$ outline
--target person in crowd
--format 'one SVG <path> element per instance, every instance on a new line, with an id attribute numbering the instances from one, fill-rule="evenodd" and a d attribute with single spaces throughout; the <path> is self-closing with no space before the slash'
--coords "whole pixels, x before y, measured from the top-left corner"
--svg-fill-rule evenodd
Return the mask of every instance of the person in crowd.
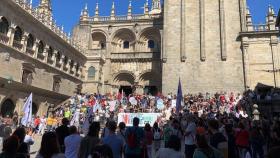
<path id="1" fill-rule="evenodd" d="M 187 126 L 185 132 L 185 157 L 188 158 L 192 158 L 194 153 L 194 151 L 196 147 L 195 143 L 196 129 L 196 125 L 194 121 L 194 117 L 191 115 L 190 114 L 187 118 Z"/>
<path id="2" fill-rule="evenodd" d="M 218 150 L 209 146 L 207 141 L 205 137 L 205 135 L 201 135 L 197 134 L 196 136 L 196 140 L 197 148 L 196 148 L 194 153 L 193 158 L 224 158 L 221 152 Z"/>
<path id="3" fill-rule="evenodd" d="M 34 123 L 34 131 L 37 133 L 39 130 L 40 121 L 40 117 L 39 116 L 35 116 Z"/>
<path id="4" fill-rule="evenodd" d="M 271 144 L 272 147 L 280 146 L 280 121 L 274 121 L 272 129 L 271 140 L 272 143 Z"/>
<path id="5" fill-rule="evenodd" d="M 30 157 L 28 148 L 28 144 L 24 142 L 24 141 L 26 134 L 25 128 L 21 127 L 18 128 L 14 131 L 12 135 L 18 138 L 19 142 L 19 146 L 17 152 L 18 153 L 22 155 L 24 155 L 24 156 L 29 158 Z"/>
<path id="6" fill-rule="evenodd" d="M 280 146 L 276 147 L 271 148 L 269 152 L 268 153 L 267 158 L 279 158 L 280 152 Z"/>
<path id="7" fill-rule="evenodd" d="M 53 130 L 52 127 L 53 129 L 53 125 L 55 121 L 54 122 L 55 119 L 53 115 L 54 114 L 50 114 L 46 120 L 46 124 L 47 130 L 48 132 Z"/>
<path id="8" fill-rule="evenodd" d="M 226 158 L 228 157 L 228 144 L 226 139 L 224 135 L 220 132 L 219 131 L 219 122 L 216 120 L 212 119 L 208 121 L 208 128 L 210 135 L 210 145 L 214 148 L 221 151 L 223 153 L 223 157 Z"/>
<path id="9" fill-rule="evenodd" d="M 125 145 L 125 134 L 126 126 L 124 122 L 120 122 L 118 128 L 119 130 L 117 132 L 117 136 L 122 139 L 122 140 Z"/>
<path id="10" fill-rule="evenodd" d="M 0 154 L 0 158 L 26 158 L 26 155 L 22 154 L 19 154 L 17 151 L 19 146 L 19 142 L 17 137 L 15 136 L 12 136 L 8 137 L 8 138 L 4 140 L 3 144 L 2 153 Z"/>
<path id="11" fill-rule="evenodd" d="M 91 152 L 91 158 L 114 158 L 113 156 L 113 152 L 109 145 L 103 144 L 104 145 L 100 145 L 102 144 L 95 146 L 93 150 Z"/>
<path id="12" fill-rule="evenodd" d="M 172 121 L 170 119 L 168 123 L 164 125 L 163 129 L 164 135 L 164 142 L 166 148 L 167 146 L 167 144 L 171 135 L 172 135 L 172 128 L 170 124 L 168 124 Z"/>
<path id="13" fill-rule="evenodd" d="M 78 158 L 88 158 L 88 157 L 91 153 L 96 145 L 100 144 L 99 132 L 100 130 L 100 123 L 98 122 L 94 122 L 90 125 L 88 133 L 86 137 L 82 138 L 80 145 L 79 153 L 78 154 Z"/>
<path id="14" fill-rule="evenodd" d="M 227 139 L 228 143 L 228 158 L 234 158 L 238 157 L 236 155 L 236 148 L 235 139 L 235 135 L 233 129 L 232 124 L 226 124 L 225 129 Z"/>
<path id="15" fill-rule="evenodd" d="M 60 149 L 57 136 L 55 132 L 46 132 L 42 137 L 41 145 L 39 150 L 35 158 L 65 158 L 64 154 L 60 152 Z"/>
<path id="16" fill-rule="evenodd" d="M 101 136 L 103 138 L 109 135 L 110 131 L 108 128 L 108 125 L 109 121 L 107 121 L 104 128 L 103 128 Z M 97 122 L 99 122 L 98 120 Z"/>
<path id="17" fill-rule="evenodd" d="M 152 158 L 152 148 L 153 138 L 153 134 L 152 129 L 149 123 L 146 123 L 144 129 L 144 145 L 145 143 L 144 153 L 148 158 Z"/>
<path id="18" fill-rule="evenodd" d="M 249 145 L 249 132 L 245 127 L 244 123 L 240 122 L 239 121 L 238 127 L 236 131 L 236 143 L 238 150 L 239 157 L 243 158 L 250 150 Z"/>
<path id="19" fill-rule="evenodd" d="M 113 158 L 121 158 L 122 156 L 123 144 L 124 144 L 122 139 L 117 136 L 116 133 L 117 123 L 115 121 L 111 121 L 109 122 L 108 123 L 109 135 L 105 137 L 102 139 L 102 143 L 108 145 L 112 150 L 113 154 Z"/>
<path id="20" fill-rule="evenodd" d="M 30 146 L 34 144 L 34 141 L 35 143 L 33 136 L 34 138 L 35 131 L 34 133 L 32 128 L 27 128 L 26 133 L 24 140 L 24 141 L 28 146 L 28 152 L 30 152 Z"/>
<path id="21" fill-rule="evenodd" d="M 171 135 L 169 139 L 168 138 L 167 147 L 163 148 L 160 148 L 156 153 L 156 158 L 185 158 L 185 156 L 181 151 L 181 140 L 175 135 Z"/>
<path id="22" fill-rule="evenodd" d="M 141 158 L 141 151 L 143 143 L 144 133 L 143 129 L 139 128 L 139 118 L 135 117 L 134 119 L 133 117 L 133 127 L 131 127 L 127 128 L 125 133 L 126 141 L 125 157 L 128 158 Z"/>
<path id="23" fill-rule="evenodd" d="M 161 143 L 162 132 L 160 128 L 159 127 L 157 122 L 155 122 L 153 126 L 152 133 L 153 131 L 153 138 L 154 146 L 154 150 L 157 152 L 159 150 Z"/>
<path id="24" fill-rule="evenodd" d="M 68 158 L 77 158 L 78 156 L 78 154 L 79 150 L 82 137 L 80 136 L 76 127 L 77 126 L 73 126 L 69 127 L 69 136 L 66 136 L 64 140 L 65 148 L 65 157 Z"/>
<path id="25" fill-rule="evenodd" d="M 65 147 L 64 140 L 68 135 L 69 137 L 69 129 L 68 124 L 69 126 L 69 120 L 67 118 L 63 118 L 61 122 L 62 122 L 62 125 L 60 126 L 55 130 L 58 137 L 59 145 L 60 143 L 60 148 L 61 152 L 65 153 L 63 152 L 65 152 Z"/>
<path id="26" fill-rule="evenodd" d="M 46 125 L 46 119 L 44 114 L 40 119 L 39 130 L 38 129 L 38 134 L 43 135 L 45 131 Z"/>
<path id="27" fill-rule="evenodd" d="M 253 127 L 252 131 L 250 133 L 250 142 L 252 150 L 252 157 L 255 158 L 264 158 L 264 152 L 263 148 L 265 144 L 265 140 L 260 128 L 258 127 Z"/>

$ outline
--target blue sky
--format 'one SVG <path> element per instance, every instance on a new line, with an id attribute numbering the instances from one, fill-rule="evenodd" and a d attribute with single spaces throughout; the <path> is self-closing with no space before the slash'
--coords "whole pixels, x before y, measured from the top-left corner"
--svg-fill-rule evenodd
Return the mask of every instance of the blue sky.
<path id="1" fill-rule="evenodd" d="M 59 26 L 63 25 L 66 32 L 70 32 L 74 25 L 78 24 L 79 17 L 81 10 L 87 2 L 90 15 L 92 16 L 94 12 L 95 5 L 97 1 L 99 2 L 100 15 L 109 15 L 112 3 L 113 0 L 51 0 L 52 2 L 52 7 L 54 16 Z M 280 0 L 247 0 L 247 2 L 253 17 L 253 21 L 255 24 L 264 23 L 267 10 L 269 4 L 271 4 L 274 8 L 277 14 L 280 6 Z M 129 0 L 115 0 L 116 13 L 119 15 L 126 15 L 127 11 Z M 146 0 L 132 0 L 133 12 L 135 14 L 139 14 L 143 13 L 143 6 Z M 37 5 L 39 0 L 33 0 L 34 7 Z M 151 0 L 148 1 L 151 3 Z"/>

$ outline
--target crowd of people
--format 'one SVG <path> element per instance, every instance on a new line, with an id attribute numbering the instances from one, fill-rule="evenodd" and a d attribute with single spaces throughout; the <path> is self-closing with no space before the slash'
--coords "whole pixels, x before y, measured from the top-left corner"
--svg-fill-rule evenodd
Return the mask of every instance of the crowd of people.
<path id="1" fill-rule="evenodd" d="M 42 139 L 41 146 L 36 157 L 41 158 L 58 158 L 62 157 L 71 158 L 86 158 L 90 157 L 95 158 L 103 157 L 114 158 L 150 158 L 154 157 L 159 158 L 248 158 L 265 158 L 263 157 L 273 158 L 278 156 L 280 151 L 280 119 L 271 120 L 264 116 L 256 120 L 252 119 L 252 109 L 253 99 L 257 96 L 252 92 L 249 91 L 243 94 L 238 94 L 222 92 L 211 95 L 209 93 L 194 95 L 185 95 L 179 107 L 176 101 L 176 95 L 169 94 L 166 96 L 159 94 L 155 96 L 149 95 L 140 95 L 134 94 L 127 97 L 122 93 L 113 95 L 85 94 L 78 94 L 72 97 L 69 102 L 62 105 L 53 111 L 40 117 L 35 115 L 31 127 L 18 127 L 14 131 L 11 129 L 1 128 L 1 134 L 4 139 L 3 146 L 3 151 L 0 157 L 29 157 L 30 153 L 30 147 L 34 142 L 34 134 L 42 135 Z M 139 127 L 139 118 L 135 117 L 133 120 L 133 126 L 129 127 L 122 121 L 117 125 L 117 113 L 139 113 L 159 113 L 159 119 L 153 124 L 146 123 L 144 127 Z M 2 124 L 16 124 L 15 119 L 3 120 Z"/>

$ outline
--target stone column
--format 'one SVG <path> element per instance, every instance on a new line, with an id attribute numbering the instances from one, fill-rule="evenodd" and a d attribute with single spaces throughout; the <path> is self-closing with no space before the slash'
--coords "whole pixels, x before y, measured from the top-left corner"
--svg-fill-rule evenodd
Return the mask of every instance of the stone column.
<path id="1" fill-rule="evenodd" d="M 241 22 L 241 32 L 246 31 L 246 1 L 244 0 L 240 0 L 239 3 L 240 16 L 241 20 L 240 18 Z"/>
<path id="2" fill-rule="evenodd" d="M 279 87 L 280 85 L 280 57 L 279 52 L 277 48 L 278 42 L 278 38 L 275 36 L 271 36 L 271 41 L 270 43 L 271 47 L 272 59 L 273 67 L 274 79 L 275 87 Z"/>
<path id="3" fill-rule="evenodd" d="M 70 73 L 72 69 L 70 65 L 71 63 L 71 59 L 68 59 L 67 66 L 68 69 L 67 72 Z"/>
<path id="4" fill-rule="evenodd" d="M 250 77 L 250 67 L 249 58 L 249 54 L 248 50 L 249 44 L 247 40 L 248 40 L 248 37 L 243 37 L 242 42 L 242 48 L 243 58 L 243 62 L 244 78 L 244 83 L 245 89 L 246 91 L 249 87 L 250 89 L 251 84 Z"/>
<path id="5" fill-rule="evenodd" d="M 185 30 L 186 26 L 185 28 L 186 19 L 185 6 L 185 0 L 181 0 L 181 33 L 180 31 L 181 37 L 181 44 L 180 42 L 181 47 L 180 52 L 181 50 L 181 62 L 185 62 L 186 61 L 186 57 L 185 42 L 186 44 L 185 37 L 186 32 Z"/>
<path id="6" fill-rule="evenodd" d="M 12 23 L 10 27 L 9 25 L 9 29 L 7 35 L 9 39 L 9 45 L 12 46 L 13 45 L 15 30 L 15 24 Z"/>
<path id="7" fill-rule="evenodd" d="M 22 46 L 23 44 L 22 50 L 25 54 L 27 46 L 28 33 L 25 32 L 22 38 L 22 42 L 21 40 Z"/>
<path id="8" fill-rule="evenodd" d="M 206 60 L 205 45 L 205 0 L 201 0 L 199 1 L 200 15 L 200 59 L 201 61 L 205 61 Z"/>
<path id="9" fill-rule="evenodd" d="M 49 46 L 47 45 L 45 45 L 44 50 L 42 56 L 43 54 L 43 61 L 46 62 L 47 62 L 48 56 Z"/>
<path id="10" fill-rule="evenodd" d="M 38 46 L 40 41 L 37 39 L 36 39 L 33 47 L 34 51 L 35 52 L 33 57 L 36 58 L 38 58 Z"/>
<path id="11" fill-rule="evenodd" d="M 52 58 L 53 64 L 51 65 L 56 66 L 57 58 L 58 51 L 56 50 L 54 50 Z"/>
<path id="12" fill-rule="evenodd" d="M 224 4 L 224 0 L 219 0 L 219 8 L 220 24 L 220 43 L 221 53 L 221 57 L 222 61 L 225 61 L 227 58 L 226 41 L 226 32 L 225 19 Z"/>
<path id="13" fill-rule="evenodd" d="M 165 52 L 164 51 L 164 47 L 163 49 L 164 43 L 164 39 L 163 38 L 164 34 L 164 30 L 160 30 L 161 40 L 161 58 L 163 62 L 166 62 L 167 61 L 167 57 Z"/>

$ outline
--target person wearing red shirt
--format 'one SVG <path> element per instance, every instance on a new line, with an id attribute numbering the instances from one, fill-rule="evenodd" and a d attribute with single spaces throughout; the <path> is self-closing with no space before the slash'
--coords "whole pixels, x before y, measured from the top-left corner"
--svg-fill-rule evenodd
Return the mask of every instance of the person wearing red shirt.
<path id="1" fill-rule="evenodd" d="M 245 127 L 243 123 L 239 123 L 238 128 L 236 132 L 236 145 L 238 148 L 239 157 L 244 157 L 247 152 L 248 152 L 249 144 L 249 133 L 245 128 Z"/>
<path id="2" fill-rule="evenodd" d="M 35 130 L 38 131 L 39 129 L 40 121 L 40 117 L 38 116 L 37 115 L 34 121 Z"/>

